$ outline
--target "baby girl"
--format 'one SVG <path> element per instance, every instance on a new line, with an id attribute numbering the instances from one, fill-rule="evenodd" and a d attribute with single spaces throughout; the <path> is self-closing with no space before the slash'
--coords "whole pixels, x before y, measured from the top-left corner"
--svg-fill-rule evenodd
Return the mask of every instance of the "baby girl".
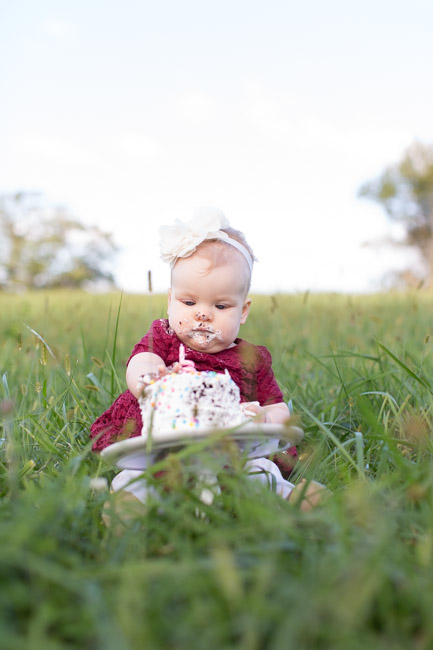
<path id="1" fill-rule="evenodd" d="M 265 423 L 282 424 L 289 418 L 290 413 L 273 373 L 270 353 L 265 347 L 253 345 L 238 337 L 240 327 L 248 318 L 251 302 L 248 296 L 254 260 L 254 255 L 243 234 L 233 229 L 221 211 L 209 208 L 199 210 L 189 223 L 177 221 L 175 225 L 160 228 L 162 259 L 171 265 L 171 287 L 168 293 L 168 318 L 154 321 L 146 335 L 135 346 L 127 365 L 126 379 L 128 388 L 92 426 L 90 435 L 95 439 L 93 450 L 99 451 L 116 440 L 141 434 L 142 418 L 137 399 L 140 395 L 143 387 L 140 377 L 146 375 L 156 379 L 168 371 L 180 371 L 179 356 L 180 346 L 185 346 L 187 359 L 193 362 L 197 371 L 214 371 L 223 373 L 227 369 L 240 390 L 242 407 L 258 421 Z M 283 476 L 278 466 L 266 456 L 270 456 L 278 449 L 278 439 L 267 444 L 262 457 L 248 459 L 245 469 L 252 478 L 273 485 L 281 498 L 295 500 L 298 489 Z M 114 491 L 124 490 L 144 503 L 148 492 L 144 479 L 137 480 L 138 471 L 124 470 L 113 479 L 112 487 Z M 307 488 L 312 503 L 319 486 L 315 484 Z M 296 449 L 290 449 L 291 455 L 296 456 Z"/>

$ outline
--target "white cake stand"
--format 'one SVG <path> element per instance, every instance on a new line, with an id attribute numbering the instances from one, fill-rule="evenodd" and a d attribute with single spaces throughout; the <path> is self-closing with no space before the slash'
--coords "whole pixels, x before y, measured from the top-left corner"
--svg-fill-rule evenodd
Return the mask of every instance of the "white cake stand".
<path id="1" fill-rule="evenodd" d="M 303 430 L 295 426 L 247 422 L 234 428 L 222 430 L 208 429 L 196 430 L 192 428 L 161 433 L 155 436 L 150 440 L 143 436 L 139 436 L 115 443 L 102 450 L 101 457 L 106 461 L 123 469 L 145 470 L 149 465 L 149 456 L 152 456 L 152 463 L 170 451 L 178 451 L 182 448 L 195 443 L 209 441 L 207 447 L 215 446 L 225 439 L 236 441 L 243 447 L 257 448 L 258 455 L 264 455 L 260 450 L 267 441 L 276 439 L 284 443 L 279 449 L 273 450 L 272 454 L 297 444 L 303 437 Z"/>

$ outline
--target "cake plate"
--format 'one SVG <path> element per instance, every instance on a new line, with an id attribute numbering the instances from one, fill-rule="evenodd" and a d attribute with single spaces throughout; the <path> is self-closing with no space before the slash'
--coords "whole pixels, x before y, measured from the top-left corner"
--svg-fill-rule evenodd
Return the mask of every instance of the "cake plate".
<path id="1" fill-rule="evenodd" d="M 145 470 L 149 465 L 149 459 L 155 462 L 171 451 L 177 451 L 186 446 L 201 442 L 208 441 L 211 447 L 226 439 L 242 443 L 246 446 L 251 445 L 259 450 L 267 440 L 277 439 L 284 442 L 284 446 L 270 452 L 274 453 L 295 445 L 303 438 L 303 431 L 299 427 L 280 424 L 264 424 L 248 422 L 234 428 L 224 429 L 188 429 L 172 431 L 154 436 L 149 442 L 145 436 L 138 436 L 114 443 L 102 450 L 101 457 L 106 461 L 123 469 Z M 258 456 L 267 455 L 259 451 Z"/>

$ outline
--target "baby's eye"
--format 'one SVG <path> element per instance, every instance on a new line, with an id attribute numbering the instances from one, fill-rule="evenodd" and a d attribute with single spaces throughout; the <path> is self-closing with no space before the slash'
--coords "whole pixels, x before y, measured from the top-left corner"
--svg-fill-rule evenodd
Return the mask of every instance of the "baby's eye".
<path id="1" fill-rule="evenodd" d="M 190 300 L 185 300 L 181 302 L 187 306 L 192 306 L 196 303 L 194 301 Z"/>
<path id="2" fill-rule="evenodd" d="M 222 310 L 227 308 L 227 305 L 219 304 L 218 305 L 217 303 L 216 308 Z"/>

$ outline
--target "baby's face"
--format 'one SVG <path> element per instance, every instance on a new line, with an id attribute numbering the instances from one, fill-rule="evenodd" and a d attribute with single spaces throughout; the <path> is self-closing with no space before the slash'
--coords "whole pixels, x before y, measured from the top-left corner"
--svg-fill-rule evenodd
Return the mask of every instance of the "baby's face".
<path id="1" fill-rule="evenodd" d="M 204 257 L 194 254 L 191 256 L 177 261 L 172 273 L 172 286 L 169 291 L 168 312 L 170 326 L 185 345 L 194 350 L 212 353 L 218 352 L 232 346 L 238 334 L 240 326 L 247 320 L 251 301 L 245 297 L 245 271 L 243 259 L 233 259 L 230 263 L 215 267 L 209 271 L 209 261 Z"/>

